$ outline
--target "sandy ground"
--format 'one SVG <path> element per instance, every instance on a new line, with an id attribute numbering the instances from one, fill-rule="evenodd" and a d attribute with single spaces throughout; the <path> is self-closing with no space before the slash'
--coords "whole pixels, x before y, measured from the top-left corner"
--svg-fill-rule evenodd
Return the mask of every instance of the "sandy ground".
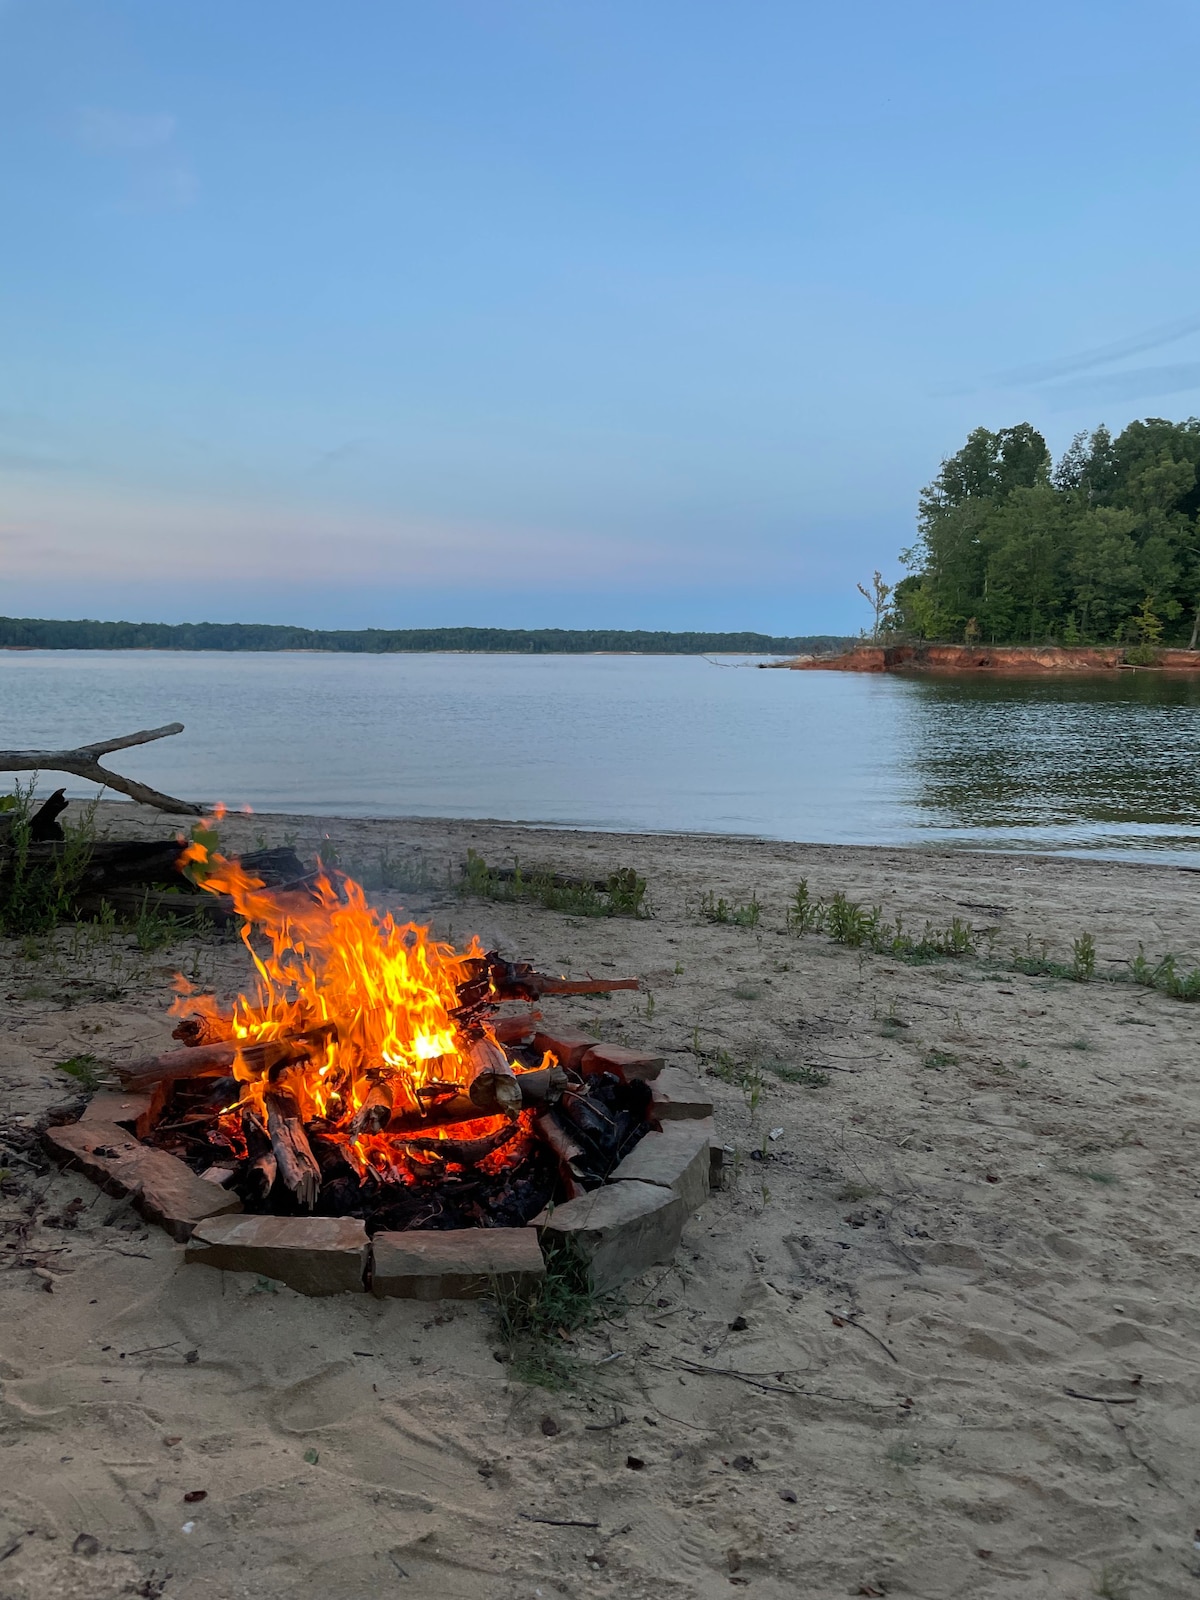
<path id="1" fill-rule="evenodd" d="M 761 1597 L 1199 1595 L 1200 1351 L 1197 1335 L 1196 1008 L 1126 984 L 1027 978 L 970 959 L 915 967 L 784 932 L 784 907 L 798 879 L 942 925 L 956 915 L 989 930 L 996 959 L 1030 942 L 1062 957 L 1081 930 L 1095 934 L 1102 971 L 1118 971 L 1137 951 L 1200 950 L 1198 879 L 1184 871 L 1063 860 L 534 831 L 484 823 L 340 822 L 262 817 L 229 826 L 234 843 L 291 837 L 308 854 L 324 832 L 368 879 L 418 851 L 436 880 L 473 845 L 489 859 L 601 870 L 632 863 L 649 879 L 652 918 L 596 920 L 458 899 L 434 886 L 403 901 L 442 933 L 474 932 L 555 971 L 641 974 L 647 992 L 557 1003 L 552 1012 L 611 1040 L 652 1045 L 700 1071 L 750 1072 L 746 1087 L 709 1075 L 733 1171 L 689 1227 L 675 1265 L 638 1283 L 602 1325 L 571 1343 L 572 1386 L 554 1394 L 513 1380 L 488 1306 L 307 1299 L 249 1278 L 183 1265 L 180 1247 L 80 1179 L 38 1170 L 30 1134 L 71 1086 L 55 1063 L 85 1051 L 112 1061 L 168 1042 L 168 978 L 177 968 L 224 986 L 246 973 L 240 946 L 203 943 L 151 952 L 61 934 L 50 953 L 3 947 L 0 1133 L 14 1148 L 0 1198 L 0 1598 L 253 1597 L 715 1597 L 743 1587 Z M 757 929 L 708 924 L 697 907 L 705 891 L 763 905 Z M 160 834 L 163 822 L 114 805 L 106 824 Z M 779 1065 L 826 1068 L 823 1087 L 780 1082 Z"/>

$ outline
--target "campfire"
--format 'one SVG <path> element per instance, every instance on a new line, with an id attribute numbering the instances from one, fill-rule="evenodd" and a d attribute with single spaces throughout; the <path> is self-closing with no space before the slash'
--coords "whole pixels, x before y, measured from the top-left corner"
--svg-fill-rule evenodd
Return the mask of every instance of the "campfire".
<path id="1" fill-rule="evenodd" d="M 637 988 L 637 979 L 576 981 L 548 976 L 472 942 L 459 951 L 418 925 L 372 908 L 358 883 L 328 866 L 288 883 L 268 885 L 267 874 L 217 852 L 213 836 L 198 828 L 181 861 L 193 884 L 233 905 L 256 977 L 229 1005 L 176 979 L 177 1050 L 121 1069 L 126 1090 L 151 1091 L 149 1107 L 138 1120 L 138 1136 L 239 1198 L 246 1213 L 361 1218 L 369 1235 L 384 1231 L 514 1227 L 603 1185 L 652 1125 L 651 1089 L 642 1076 L 621 1070 L 622 1051 L 552 1032 L 536 1006 L 543 996 Z"/>

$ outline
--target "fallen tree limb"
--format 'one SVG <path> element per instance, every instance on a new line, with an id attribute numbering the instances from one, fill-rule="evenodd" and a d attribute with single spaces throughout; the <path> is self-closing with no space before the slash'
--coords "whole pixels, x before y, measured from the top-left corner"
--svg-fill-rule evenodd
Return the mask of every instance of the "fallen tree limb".
<path id="1" fill-rule="evenodd" d="M 121 792 L 140 803 L 173 814 L 201 815 L 203 807 L 171 796 L 100 766 L 99 757 L 118 750 L 150 742 L 182 732 L 184 725 L 179 722 L 75 748 L 52 751 L 17 750 L 0 751 L 0 772 L 33 771 L 64 772 Z"/>

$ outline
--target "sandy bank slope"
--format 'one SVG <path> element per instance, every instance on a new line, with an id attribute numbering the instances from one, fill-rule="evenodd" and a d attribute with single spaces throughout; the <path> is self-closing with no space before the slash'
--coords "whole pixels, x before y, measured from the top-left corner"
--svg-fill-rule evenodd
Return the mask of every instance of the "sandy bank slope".
<path id="1" fill-rule="evenodd" d="M 0 1276 L 0 1554 L 3 1600 L 157 1594 L 188 1600 L 245 1596 L 662 1597 L 888 1595 L 1081 1598 L 1128 1573 L 1133 1596 L 1190 1592 L 1200 1459 L 1195 1156 L 1197 1009 L 1127 985 L 1035 979 L 968 961 L 914 967 L 783 932 L 783 907 L 801 874 L 817 895 L 842 889 L 917 924 L 959 916 L 993 932 L 995 955 L 1093 932 L 1102 966 L 1148 952 L 1200 950 L 1196 877 L 1165 868 L 695 839 L 614 838 L 463 823 L 328 823 L 263 817 L 230 828 L 307 848 L 327 830 L 345 859 L 394 877 L 418 850 L 434 879 L 472 844 L 490 859 L 641 869 L 651 882 L 652 921 L 583 921 L 533 908 L 462 902 L 435 888 L 408 897 L 413 911 L 460 936 L 471 930 L 559 970 L 642 973 L 651 993 L 563 1003 L 555 1010 L 609 1039 L 656 1044 L 711 1076 L 724 1136 L 738 1152 L 730 1185 L 690 1225 L 679 1261 L 573 1346 L 575 1386 L 553 1395 L 512 1382 L 486 1308 L 307 1301 L 266 1284 L 180 1265 L 179 1248 L 84 1183 L 10 1162 L 0 1205 L 7 1270 Z M 55 1062 L 84 1051 L 111 1058 L 165 1042 L 168 974 L 180 965 L 222 986 L 245 980 L 244 951 L 203 943 L 149 952 L 59 940 L 49 954 L 3 947 L 0 1135 L 16 1146 L 65 1085 Z M 708 924 L 696 909 L 705 891 L 764 907 L 757 929 Z M 787 1069 L 818 1068 L 821 1086 L 785 1081 Z M 597 1519 L 599 1529 L 551 1526 L 536 1517 Z M 71 1553 L 81 1532 L 98 1540 L 99 1554 Z"/>

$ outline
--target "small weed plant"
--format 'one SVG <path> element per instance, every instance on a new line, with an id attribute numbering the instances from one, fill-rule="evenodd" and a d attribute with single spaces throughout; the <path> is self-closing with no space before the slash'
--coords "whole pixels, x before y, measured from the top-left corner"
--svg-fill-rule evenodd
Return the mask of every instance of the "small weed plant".
<path id="1" fill-rule="evenodd" d="M 93 1054 L 80 1054 L 57 1063 L 58 1068 L 76 1081 L 80 1087 L 93 1093 L 100 1085 L 105 1075 L 104 1064 Z"/>
<path id="2" fill-rule="evenodd" d="M 16 784 L 3 809 L 5 828 L 0 842 L 0 936 L 19 937 L 45 935 L 70 915 L 75 895 L 88 864 L 96 834 L 94 801 L 77 820 L 64 823 L 65 840 L 51 844 L 35 843 L 32 837 L 36 773 L 26 785 Z"/>
<path id="3" fill-rule="evenodd" d="M 591 1286 L 586 1263 L 575 1251 L 563 1246 L 548 1254 L 545 1276 L 531 1289 L 494 1289 L 499 1329 L 512 1373 L 523 1382 L 553 1390 L 569 1387 L 576 1372 L 570 1348 L 572 1334 L 597 1322 L 605 1313 L 605 1306 Z"/>
<path id="4" fill-rule="evenodd" d="M 717 898 L 712 890 L 702 895 L 699 904 L 699 913 L 702 920 L 715 924 L 725 924 L 756 929 L 761 919 L 761 906 L 755 892 L 749 902 L 741 904 L 729 902 L 723 897 Z"/>
<path id="5" fill-rule="evenodd" d="M 647 883 L 631 868 L 622 868 L 610 874 L 603 885 L 547 872 L 526 871 L 518 864 L 512 869 L 490 868 L 482 856 L 470 849 L 457 887 L 464 896 L 507 902 L 525 901 L 540 904 L 546 909 L 587 917 L 619 916 L 642 917 L 649 915 L 645 902 Z"/>

